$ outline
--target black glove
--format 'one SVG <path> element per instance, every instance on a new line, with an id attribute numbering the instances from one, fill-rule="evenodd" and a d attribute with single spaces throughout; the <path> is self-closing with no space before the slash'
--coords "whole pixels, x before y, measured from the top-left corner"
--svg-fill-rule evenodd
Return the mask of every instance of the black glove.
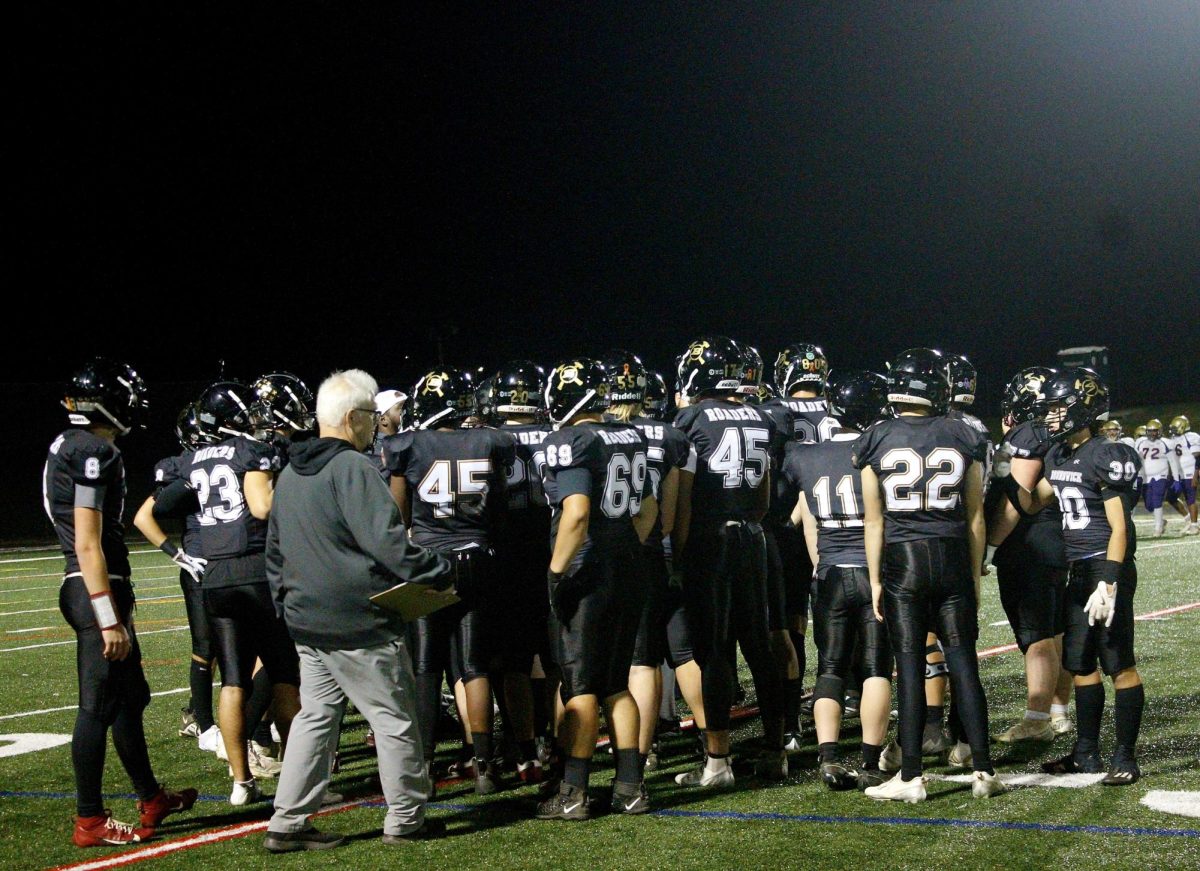
<path id="1" fill-rule="evenodd" d="M 566 600 L 569 591 L 570 579 L 566 574 L 557 573 L 548 568 L 547 578 L 549 599 L 552 610 L 560 623 L 568 622 L 570 616 Z"/>

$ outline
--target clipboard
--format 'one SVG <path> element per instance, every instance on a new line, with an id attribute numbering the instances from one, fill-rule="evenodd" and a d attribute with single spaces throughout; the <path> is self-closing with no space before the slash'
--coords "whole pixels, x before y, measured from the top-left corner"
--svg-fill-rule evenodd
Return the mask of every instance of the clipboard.
<path id="1" fill-rule="evenodd" d="M 383 609 L 398 614 L 406 621 L 414 620 L 459 602 L 460 598 L 452 592 L 438 592 L 426 585 L 403 582 L 387 590 L 369 597 L 371 602 Z"/>

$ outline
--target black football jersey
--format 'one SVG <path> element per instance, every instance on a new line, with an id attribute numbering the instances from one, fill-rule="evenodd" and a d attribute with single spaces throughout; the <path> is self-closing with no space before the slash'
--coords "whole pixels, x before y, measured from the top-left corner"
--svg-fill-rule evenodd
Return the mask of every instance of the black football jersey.
<path id="1" fill-rule="evenodd" d="M 759 510 L 758 490 L 770 475 L 771 451 L 777 437 L 773 419 L 756 407 L 723 400 L 708 399 L 682 409 L 677 416 L 675 426 L 688 438 L 695 450 L 694 467 L 689 468 L 695 475 L 692 493 L 692 518 L 735 520 L 753 519 Z"/>
<path id="2" fill-rule="evenodd" d="M 907 415 L 875 423 L 855 442 L 854 465 L 858 470 L 870 465 L 879 479 L 884 501 L 885 540 L 890 543 L 936 538 L 963 538 L 967 537 L 966 510 L 963 498 L 967 472 L 972 462 L 984 462 L 989 444 L 984 435 L 961 420 L 942 416 L 935 417 Z"/>
<path id="3" fill-rule="evenodd" d="M 654 497 L 661 502 L 661 488 L 662 480 L 672 468 L 685 469 L 694 449 L 684 434 L 672 425 L 643 416 L 634 418 L 629 422 L 638 428 L 648 441 L 647 456 L 650 480 Z M 661 550 L 662 546 L 661 512 L 644 544 L 652 549 Z"/>
<path id="4" fill-rule="evenodd" d="M 74 511 L 76 506 L 95 508 L 102 512 L 101 545 L 109 574 L 127 577 L 131 574 L 124 537 L 123 517 L 126 485 L 123 461 L 120 451 L 114 444 L 85 430 L 72 428 L 59 435 L 50 446 L 43 472 L 43 494 L 44 508 L 56 531 L 65 557 L 67 574 L 79 572 L 79 564 L 75 552 L 75 534 Z"/>
<path id="5" fill-rule="evenodd" d="M 384 442 L 385 463 L 392 475 L 404 477 L 408 484 L 412 509 L 412 538 L 416 543 L 442 550 L 448 550 L 475 545 L 486 547 L 490 545 L 499 511 L 504 510 L 506 475 L 515 458 L 516 442 L 514 435 L 488 427 L 470 429 L 410 431 L 389 436 Z"/>
<path id="6" fill-rule="evenodd" d="M 1041 565 L 1063 568 L 1067 565 L 1063 535 L 1061 511 L 1056 503 L 1030 516 L 1023 513 L 1017 525 L 997 550 L 995 560 L 998 565 L 1006 561 L 1017 561 L 1031 557 Z M 1003 437 L 998 450 L 1015 458 L 1044 460 L 1050 446 L 1049 442 L 1041 441 L 1035 434 L 1033 422 L 1027 421 L 1012 428 Z M 990 518 L 993 508 L 992 503 L 1002 497 L 999 488 L 990 488 L 988 514 Z"/>
<path id="7" fill-rule="evenodd" d="M 192 451 L 185 451 L 176 456 L 164 458 L 154 466 L 154 482 L 156 494 L 179 480 L 188 480 L 186 471 L 190 466 Z M 200 521 L 199 514 L 190 514 L 184 519 L 185 526 L 181 544 L 182 549 L 195 555 L 198 544 L 196 537 L 199 529 Z"/>
<path id="8" fill-rule="evenodd" d="M 508 512 L 504 532 L 505 543 L 518 549 L 543 551 L 549 538 L 550 510 L 542 484 L 545 461 L 543 443 L 552 430 L 547 424 L 504 424 L 500 431 L 512 435 L 516 441 L 514 457 L 506 472 Z"/>
<path id="9" fill-rule="evenodd" d="M 1072 451 L 1066 443 L 1055 443 L 1048 452 L 1045 461 L 1045 474 L 1059 501 L 1067 558 L 1072 561 L 1105 554 L 1112 531 L 1105 513 L 1104 502 L 1115 495 L 1121 497 L 1127 534 L 1126 559 L 1132 558 L 1136 550 L 1136 534 L 1130 513 L 1134 500 L 1133 483 L 1141 468 L 1141 461 L 1136 451 L 1120 442 L 1111 442 L 1104 438 L 1091 438 Z"/>
<path id="10" fill-rule="evenodd" d="M 829 414 L 827 402 L 824 398 L 786 398 L 769 400 L 763 407 L 777 404 L 790 412 L 792 418 L 794 438 L 803 442 L 822 442 L 830 439 L 840 426 L 837 420 Z"/>
<path id="11" fill-rule="evenodd" d="M 772 493 L 769 508 L 768 517 L 780 523 L 785 523 L 797 499 L 798 492 L 782 473 L 785 451 L 800 438 L 796 433 L 793 413 L 784 400 L 773 399 L 758 406 L 759 410 L 772 419 L 774 430 L 769 451 L 771 459 L 771 477 Z"/>
<path id="12" fill-rule="evenodd" d="M 961 409 L 950 409 L 946 416 L 950 418 L 960 420 L 981 434 L 987 441 L 987 453 L 982 462 L 983 481 L 986 488 L 990 478 L 994 448 L 991 442 L 991 434 L 981 419 Z"/>
<path id="13" fill-rule="evenodd" d="M 792 443 L 788 447 L 783 467 L 783 473 L 797 492 L 803 492 L 809 509 L 817 522 L 819 571 L 822 577 L 833 566 L 866 566 L 861 475 L 852 462 L 856 443 L 862 437 L 856 433 L 836 435 L 830 440 L 815 444 Z"/>
<path id="14" fill-rule="evenodd" d="M 612 551 L 639 546 L 631 519 L 640 512 L 642 502 L 653 494 L 649 464 L 647 439 L 637 427 L 619 422 L 604 421 L 582 423 L 565 427 L 549 435 L 543 443 L 546 463 L 543 487 L 552 508 L 552 540 L 556 536 L 563 502 L 569 495 L 582 494 L 590 498 L 590 512 L 586 539 L 572 563 L 572 572 L 592 560 L 603 559 Z"/>
<path id="15" fill-rule="evenodd" d="M 244 495 L 244 477 L 249 472 L 276 472 L 278 465 L 278 454 L 272 445 L 243 436 L 234 436 L 214 446 L 202 447 L 191 453 L 189 463 L 180 470 L 196 492 L 201 507 L 197 535 L 199 555 L 209 560 L 246 556 L 263 552 L 265 548 L 267 521 L 258 519 L 251 514 Z"/>

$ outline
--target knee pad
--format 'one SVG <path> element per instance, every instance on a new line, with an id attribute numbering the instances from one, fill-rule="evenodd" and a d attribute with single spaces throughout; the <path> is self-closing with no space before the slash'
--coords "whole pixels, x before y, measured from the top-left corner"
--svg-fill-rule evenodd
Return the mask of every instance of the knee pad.
<path id="1" fill-rule="evenodd" d="M 819 675 L 816 680 L 813 695 L 814 701 L 821 699 L 832 699 L 842 706 L 844 699 L 844 691 L 845 683 L 843 679 L 833 675 Z"/>
<path id="2" fill-rule="evenodd" d="M 947 675 L 949 672 L 948 663 L 944 662 L 932 663 L 926 662 L 925 667 L 925 679 L 928 680 L 938 677 Z"/>

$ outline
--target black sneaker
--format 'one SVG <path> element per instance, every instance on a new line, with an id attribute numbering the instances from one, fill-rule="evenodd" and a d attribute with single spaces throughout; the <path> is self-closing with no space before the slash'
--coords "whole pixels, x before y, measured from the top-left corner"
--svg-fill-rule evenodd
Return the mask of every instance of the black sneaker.
<path id="1" fill-rule="evenodd" d="M 272 853 L 281 853 L 305 850 L 323 850 L 337 847 L 345 842 L 345 837 L 336 833 L 322 832 L 311 826 L 296 832 L 282 833 L 268 830 L 263 844 L 266 850 Z"/>
<path id="2" fill-rule="evenodd" d="M 1101 782 L 1105 786 L 1130 785 L 1140 780 L 1140 770 L 1135 759 L 1114 759 L 1108 773 Z"/>
<path id="3" fill-rule="evenodd" d="M 878 768 L 870 769 L 860 768 L 857 772 L 857 788 L 863 790 L 880 785 L 890 779 L 893 775 L 882 771 Z"/>
<path id="4" fill-rule="evenodd" d="M 845 697 L 843 708 L 843 715 L 847 718 L 854 718 L 858 717 L 861 697 L 858 693 L 847 693 Z"/>
<path id="5" fill-rule="evenodd" d="M 658 740 L 653 740 L 650 751 L 647 755 L 646 761 L 644 766 L 644 770 L 649 771 L 654 771 L 659 767 L 660 761 L 659 754 L 661 749 Z"/>
<path id="6" fill-rule="evenodd" d="M 1041 768 L 1045 773 L 1059 775 L 1077 773 L 1101 773 L 1105 770 L 1098 753 L 1079 757 L 1074 754 L 1069 754 L 1059 759 L 1042 764 Z"/>
<path id="7" fill-rule="evenodd" d="M 922 756 L 935 756 L 947 751 L 954 745 L 949 736 L 939 724 L 927 723 L 924 729 L 922 745 Z"/>
<path id="8" fill-rule="evenodd" d="M 857 772 L 849 768 L 840 761 L 834 761 L 821 763 L 820 768 L 822 780 L 832 791 L 843 791 L 857 788 L 858 784 Z"/>
<path id="9" fill-rule="evenodd" d="M 651 810 L 647 788 L 643 782 L 636 784 L 626 784 L 614 780 L 611 804 L 612 813 L 633 815 L 644 814 Z"/>
<path id="10" fill-rule="evenodd" d="M 202 731 L 191 708 L 181 708 L 181 726 L 178 732 L 178 737 L 198 738 Z"/>
<path id="11" fill-rule="evenodd" d="M 585 820 L 590 819 L 590 812 L 587 792 L 563 781 L 557 794 L 538 805 L 535 817 L 541 820 Z"/>
<path id="12" fill-rule="evenodd" d="M 381 839 L 383 844 L 391 846 L 406 844 L 411 842 L 434 839 L 444 837 L 446 830 L 446 824 L 440 819 L 434 819 L 426 817 L 420 828 L 412 832 L 400 835 L 384 834 Z"/>
<path id="13" fill-rule="evenodd" d="M 498 767 L 495 763 L 476 758 L 474 762 L 475 772 L 475 791 L 477 795 L 488 795 L 499 791 L 503 786 Z"/>

